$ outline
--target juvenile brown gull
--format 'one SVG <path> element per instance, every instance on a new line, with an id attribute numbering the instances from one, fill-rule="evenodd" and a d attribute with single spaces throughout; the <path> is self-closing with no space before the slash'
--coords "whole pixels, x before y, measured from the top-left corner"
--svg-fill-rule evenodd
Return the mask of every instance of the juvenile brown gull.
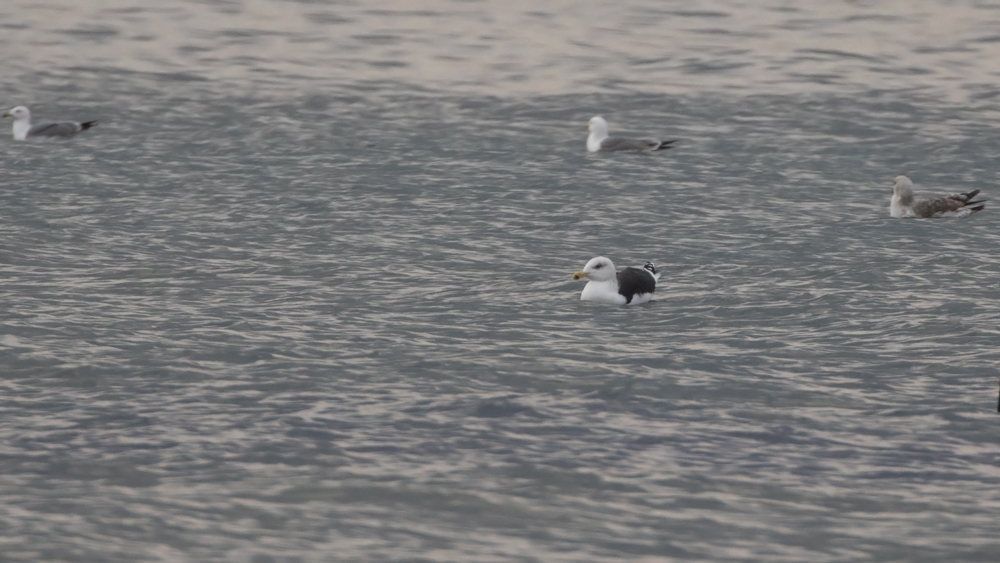
<path id="1" fill-rule="evenodd" d="M 908 177 L 901 175 L 894 179 L 893 195 L 891 199 L 890 210 L 891 217 L 898 218 L 926 218 L 949 217 L 963 217 L 984 209 L 985 205 L 984 200 L 973 200 L 980 190 L 975 190 L 965 193 L 961 193 L 930 199 L 915 199 L 913 192 L 913 184 Z"/>

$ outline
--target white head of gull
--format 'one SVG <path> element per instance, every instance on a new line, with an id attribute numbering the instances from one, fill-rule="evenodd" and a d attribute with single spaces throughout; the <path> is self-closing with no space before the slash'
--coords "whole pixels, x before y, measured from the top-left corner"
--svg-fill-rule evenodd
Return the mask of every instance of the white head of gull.
<path id="1" fill-rule="evenodd" d="M 13 136 L 15 140 L 25 140 L 28 132 L 31 127 L 31 119 L 30 110 L 24 106 L 16 106 L 3 114 L 3 117 L 13 117 Z"/>
<path id="2" fill-rule="evenodd" d="M 608 124 L 601 116 L 595 116 L 590 119 L 588 125 L 589 135 L 587 141 L 587 147 L 589 152 L 597 152 L 601 150 L 600 142 L 608 137 Z"/>

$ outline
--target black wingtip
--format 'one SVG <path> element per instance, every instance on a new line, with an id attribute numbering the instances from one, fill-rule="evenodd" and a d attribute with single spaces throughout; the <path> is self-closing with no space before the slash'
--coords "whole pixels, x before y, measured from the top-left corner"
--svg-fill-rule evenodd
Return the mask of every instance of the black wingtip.
<path id="1" fill-rule="evenodd" d="M 643 269 L 650 271 L 652 274 L 656 274 L 657 272 L 656 268 L 652 262 L 647 262 L 643 265 Z"/>
<path id="2" fill-rule="evenodd" d="M 98 121 L 93 121 L 83 122 L 79 125 L 81 125 L 81 130 L 87 130 L 96 125 Z"/>
<path id="3" fill-rule="evenodd" d="M 971 208 L 971 213 L 975 213 L 976 212 L 981 211 L 985 208 L 985 204 L 982 204 Z"/>
<path id="4" fill-rule="evenodd" d="M 672 148 L 673 143 L 677 142 L 677 140 L 670 140 L 666 141 L 662 141 L 659 146 L 655 149 L 653 150 L 664 150 Z"/>

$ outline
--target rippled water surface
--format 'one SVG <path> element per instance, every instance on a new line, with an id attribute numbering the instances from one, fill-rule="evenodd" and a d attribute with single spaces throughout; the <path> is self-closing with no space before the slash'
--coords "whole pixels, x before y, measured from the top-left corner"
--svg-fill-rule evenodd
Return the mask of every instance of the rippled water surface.
<path id="1" fill-rule="evenodd" d="M 68 142 L 18 143 L 0 135 L 0 557 L 5 562 L 652 561 L 886 562 L 996 561 L 1000 490 L 997 383 L 1000 350 L 1000 194 L 997 151 L 1000 122 L 1000 2 L 577 2 L 105 0 L 13 1 L 0 5 L 0 45 L 5 55 L 0 105 L 29 104 L 37 118 L 98 119 L 99 126 Z M 600 253 L 622 267 L 652 260 L 664 269 L 654 302 L 632 308 L 581 303 L 572 272 Z M 887 216 L 892 177 L 902 172 L 933 193 L 982 188 L 988 209 L 965 220 L 892 220 Z M 650 155 L 585 153 L 585 123 L 601 113 L 613 129 L 680 139 L 675 149 Z"/>

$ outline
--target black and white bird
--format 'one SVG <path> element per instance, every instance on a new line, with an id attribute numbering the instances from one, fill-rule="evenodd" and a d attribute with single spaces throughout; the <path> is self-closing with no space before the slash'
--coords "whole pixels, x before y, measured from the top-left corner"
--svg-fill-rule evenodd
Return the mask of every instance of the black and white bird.
<path id="1" fill-rule="evenodd" d="M 2 114 L 4 118 L 13 117 L 13 139 L 19 141 L 24 141 L 30 138 L 69 138 L 96 125 L 96 121 L 79 122 L 71 121 L 42 123 L 35 125 L 31 125 L 31 115 L 29 109 L 24 106 L 17 106 Z"/>
<path id="2" fill-rule="evenodd" d="M 896 218 L 926 218 L 949 217 L 963 217 L 984 209 L 986 203 L 982 200 L 973 200 L 981 192 L 978 190 L 930 199 L 916 199 L 913 192 L 913 184 L 908 177 L 901 175 L 894 179 L 893 194 L 890 205 L 890 216 Z"/>
<path id="3" fill-rule="evenodd" d="M 592 117 L 587 126 L 590 132 L 587 141 L 587 149 L 591 152 L 604 152 L 628 150 L 637 151 L 651 151 L 669 149 L 676 140 L 661 141 L 655 138 L 637 138 L 609 137 L 607 122 L 600 116 Z"/>
<path id="4" fill-rule="evenodd" d="M 582 270 L 574 273 L 573 280 L 579 280 L 586 277 L 590 280 L 581 293 L 581 300 L 597 301 L 620 305 L 645 303 L 651 300 L 657 282 L 660 276 L 651 262 L 647 262 L 642 268 L 629 267 L 617 272 L 611 259 L 601 256 L 590 260 Z"/>

